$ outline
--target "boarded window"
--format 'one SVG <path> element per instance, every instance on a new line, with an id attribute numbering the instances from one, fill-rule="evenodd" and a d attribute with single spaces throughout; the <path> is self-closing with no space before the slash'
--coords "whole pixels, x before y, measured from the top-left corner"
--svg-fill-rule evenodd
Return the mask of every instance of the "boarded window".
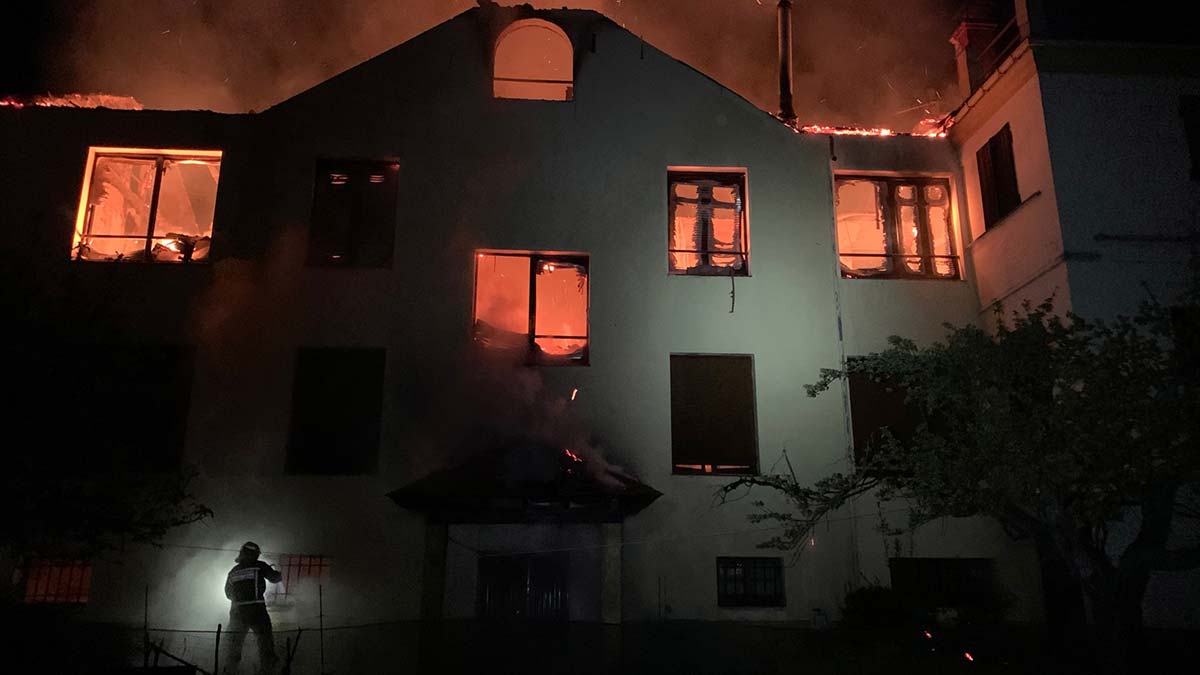
<path id="1" fill-rule="evenodd" d="M 1181 103 L 1181 112 L 1191 160 L 1191 179 L 1200 181 L 1200 96 L 1182 96 Z"/>
<path id="2" fill-rule="evenodd" d="M 531 19 L 516 22 L 506 28 L 497 40 L 494 56 L 494 96 L 498 98 L 567 101 L 573 99 L 573 47 L 568 37 L 558 26 L 543 20 Z"/>
<path id="3" fill-rule="evenodd" d="M 976 153 L 985 223 L 985 228 L 993 227 L 1019 206 L 1021 202 L 1015 169 L 1011 128 L 1007 124 Z"/>
<path id="4" fill-rule="evenodd" d="M 864 373 L 851 373 L 848 377 L 851 411 L 854 454 L 855 463 L 860 465 L 867 459 L 869 450 L 878 446 L 882 439 L 882 429 L 886 428 L 899 443 L 910 442 L 916 430 L 917 420 L 914 410 L 905 403 L 906 392 L 901 387 L 874 380 Z"/>
<path id="5" fill-rule="evenodd" d="M 950 204 L 950 185 L 948 179 L 916 177 L 895 177 L 839 176 L 835 182 L 838 248 L 841 273 L 844 278 L 960 278 L 960 268 L 955 246 Z"/>
<path id="6" fill-rule="evenodd" d="M 747 355 L 671 355 L 671 418 L 673 466 L 676 473 L 701 474 L 721 473 L 732 474 L 754 473 L 757 468 L 757 444 L 753 358 Z"/>
<path id="7" fill-rule="evenodd" d="M 312 474 L 365 474 L 375 471 L 379 445 L 385 353 L 382 349 L 335 348 L 312 348 L 299 350 L 296 363 L 291 422 L 286 468 L 289 473 Z"/>
<path id="8" fill-rule="evenodd" d="M 283 579 L 280 583 L 272 585 L 269 597 L 272 604 L 278 606 L 287 606 L 293 604 L 300 598 L 316 600 L 318 593 L 318 586 L 327 584 L 329 580 L 331 562 L 330 558 L 320 555 L 302 555 L 287 554 L 279 556 L 278 567 Z"/>
<path id="9" fill-rule="evenodd" d="M 746 175 L 741 172 L 672 172 L 668 174 L 669 227 L 668 258 L 670 272 L 674 274 L 737 276 L 748 276 L 748 246 L 746 216 Z"/>
<path id="10" fill-rule="evenodd" d="M 588 317 L 589 311 L 588 256 L 558 255 L 501 251 L 476 253 L 474 316 L 474 340 L 494 353 L 507 354 L 518 360 L 547 365 L 586 365 L 588 356 Z"/>
<path id="11" fill-rule="evenodd" d="M 25 588 L 23 601 L 28 604 L 86 604 L 89 599 L 92 572 L 90 564 L 80 561 L 67 561 L 43 559 L 32 559 L 24 568 Z"/>
<path id="12" fill-rule="evenodd" d="M 722 607 L 782 607 L 786 605 L 782 560 L 777 557 L 718 557 L 717 564 L 718 604 Z"/>
<path id="13" fill-rule="evenodd" d="M 61 423 L 45 429 L 50 445 L 60 453 L 64 469 L 98 473 L 111 470 L 162 471 L 178 467 L 183 453 L 193 373 L 194 351 L 189 347 L 148 345 L 74 344 L 65 347 L 60 359 L 51 365 L 55 370 L 52 376 L 62 384 L 58 402 L 62 407 Z"/>
<path id="14" fill-rule="evenodd" d="M 216 151 L 161 151 L 130 148 L 91 148 L 72 248 L 72 258 L 77 260 L 163 262 L 181 263 L 206 260 L 209 256 L 222 152 Z"/>
<path id="15" fill-rule="evenodd" d="M 387 268 L 392 265 L 397 213 L 397 201 L 399 166 L 397 162 L 325 160 L 318 162 L 309 237 L 308 259 L 309 265 L 379 268 Z"/>

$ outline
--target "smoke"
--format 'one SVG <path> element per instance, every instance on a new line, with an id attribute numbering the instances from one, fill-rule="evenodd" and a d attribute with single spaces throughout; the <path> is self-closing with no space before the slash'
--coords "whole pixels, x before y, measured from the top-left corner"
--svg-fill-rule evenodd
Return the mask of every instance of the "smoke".
<path id="1" fill-rule="evenodd" d="M 92 0 L 74 11 L 68 34 L 48 45 L 49 71 L 67 73 L 47 87 L 131 95 L 154 108 L 198 108 L 232 112 L 266 108 L 390 48 L 475 5 L 475 0 L 342 0 L 195 0 L 191 2 L 129 2 L 125 0 Z M 794 11 L 796 106 L 801 122 L 885 126 L 906 130 L 924 116 L 949 109 L 956 100 L 952 49 L 947 41 L 953 27 L 952 12 L 961 0 L 797 0 Z M 700 69 L 770 112 L 778 109 L 775 1 L 768 0 L 538 0 L 533 6 L 597 9 L 666 52 Z"/>

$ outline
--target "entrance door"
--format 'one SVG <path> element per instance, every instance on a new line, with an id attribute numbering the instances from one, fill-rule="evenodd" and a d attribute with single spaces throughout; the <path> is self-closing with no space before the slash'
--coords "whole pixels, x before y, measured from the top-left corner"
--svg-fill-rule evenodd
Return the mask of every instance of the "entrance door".
<path id="1" fill-rule="evenodd" d="M 498 620 L 566 621 L 568 617 L 567 560 L 564 554 L 514 556 L 498 555 L 482 555 L 479 561 L 479 581 L 478 614 L 480 618 Z"/>

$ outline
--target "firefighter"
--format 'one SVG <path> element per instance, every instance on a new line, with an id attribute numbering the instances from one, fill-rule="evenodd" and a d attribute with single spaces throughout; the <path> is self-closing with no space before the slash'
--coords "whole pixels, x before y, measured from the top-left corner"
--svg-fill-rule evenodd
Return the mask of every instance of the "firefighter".
<path id="1" fill-rule="evenodd" d="M 224 592 L 231 603 L 228 631 L 227 670 L 236 670 L 240 661 L 244 642 L 248 631 L 254 631 L 258 647 L 261 672 L 269 672 L 277 660 L 273 638 L 271 621 L 265 605 L 264 593 L 267 582 L 279 583 L 283 576 L 269 564 L 258 559 L 261 552 L 258 545 L 253 542 L 246 542 L 240 549 L 235 565 L 228 574 Z"/>

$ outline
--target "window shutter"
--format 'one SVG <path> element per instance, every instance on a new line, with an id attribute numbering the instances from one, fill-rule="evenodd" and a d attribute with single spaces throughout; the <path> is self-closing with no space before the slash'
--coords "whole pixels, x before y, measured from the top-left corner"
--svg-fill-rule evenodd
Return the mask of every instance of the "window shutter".
<path id="1" fill-rule="evenodd" d="M 757 450 L 753 371 L 753 358 L 748 356 L 714 355 L 671 355 L 672 454 L 674 464 L 743 465 L 755 470 L 757 466 Z"/>

